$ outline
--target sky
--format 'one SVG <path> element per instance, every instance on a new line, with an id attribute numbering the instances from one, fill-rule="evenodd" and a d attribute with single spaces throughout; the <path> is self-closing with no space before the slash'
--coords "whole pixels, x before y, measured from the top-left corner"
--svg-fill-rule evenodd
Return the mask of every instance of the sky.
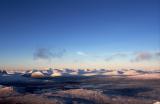
<path id="1" fill-rule="evenodd" d="M 52 68 L 112 68 L 114 69 L 121 68 L 156 69 L 160 69 L 160 0 L 0 0 L 0 68 L 15 69 Z"/>

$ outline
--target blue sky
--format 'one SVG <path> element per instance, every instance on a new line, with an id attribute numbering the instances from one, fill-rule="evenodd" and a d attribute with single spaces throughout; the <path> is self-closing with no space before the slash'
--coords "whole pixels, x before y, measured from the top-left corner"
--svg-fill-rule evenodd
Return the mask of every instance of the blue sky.
<path id="1" fill-rule="evenodd" d="M 50 67 L 61 68 L 67 67 L 76 68 L 113 68 L 131 68 L 160 68 L 159 63 L 159 58 L 157 59 L 160 47 L 160 0 L 0 0 L 0 14 L 1 12 L 0 21 L 0 67 L 10 67 L 33 68 L 44 67 L 46 68 Z M 143 54 L 151 58 L 145 58 L 136 62 L 131 62 Z M 112 60 L 105 60 L 110 58 Z"/>

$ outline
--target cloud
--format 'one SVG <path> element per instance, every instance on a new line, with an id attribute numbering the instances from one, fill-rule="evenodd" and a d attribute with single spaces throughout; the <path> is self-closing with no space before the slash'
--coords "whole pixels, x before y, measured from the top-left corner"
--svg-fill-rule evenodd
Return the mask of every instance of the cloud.
<path id="1" fill-rule="evenodd" d="M 40 59 L 44 59 L 48 60 L 52 58 L 52 52 L 49 51 L 51 50 L 44 48 L 40 48 L 36 50 L 34 54 L 34 58 L 35 60 Z"/>
<path id="2" fill-rule="evenodd" d="M 40 48 L 38 49 L 34 52 L 33 56 L 35 60 L 40 60 L 38 59 L 43 60 L 51 60 L 53 58 L 61 58 L 64 54 L 66 51 L 65 49 L 54 51 L 52 51 L 46 48 Z"/>
<path id="3" fill-rule="evenodd" d="M 113 60 L 117 58 L 124 57 L 128 56 L 127 55 L 126 53 L 116 53 L 106 58 L 105 61 L 109 61 Z"/>
<path id="4" fill-rule="evenodd" d="M 81 56 L 89 56 L 87 54 L 81 51 L 78 51 L 77 54 Z"/>
<path id="5" fill-rule="evenodd" d="M 142 52 L 140 53 L 136 53 L 136 56 L 134 60 L 132 61 L 139 61 L 148 60 L 152 59 L 153 55 L 151 53 L 147 52 Z"/>
<path id="6" fill-rule="evenodd" d="M 156 52 L 155 55 L 155 56 L 159 57 L 160 56 L 160 52 Z"/>
<path id="7" fill-rule="evenodd" d="M 160 58 L 160 52 L 138 52 L 133 54 L 135 55 L 134 59 L 131 60 L 131 62 L 138 62 L 143 61 L 156 60 Z"/>

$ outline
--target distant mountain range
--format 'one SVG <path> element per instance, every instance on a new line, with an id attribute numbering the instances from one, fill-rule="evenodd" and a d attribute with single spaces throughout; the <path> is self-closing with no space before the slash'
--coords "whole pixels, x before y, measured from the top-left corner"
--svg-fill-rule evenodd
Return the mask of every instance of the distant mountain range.
<path id="1" fill-rule="evenodd" d="M 8 72 L 4 70 L 0 70 L 0 74 L 2 75 L 3 74 L 19 74 L 26 77 L 39 78 L 50 77 L 67 76 L 94 76 L 99 75 L 116 76 L 130 76 L 145 75 L 149 74 L 150 75 L 156 74 L 160 74 L 160 71 L 148 71 L 144 70 L 128 69 L 115 70 L 99 69 L 93 69 L 95 70 L 91 69 L 51 69 L 51 68 L 47 70 L 39 70 L 33 69 L 35 70 L 30 70 L 22 72 L 17 72 L 11 71 L 13 72 L 8 71 Z"/>

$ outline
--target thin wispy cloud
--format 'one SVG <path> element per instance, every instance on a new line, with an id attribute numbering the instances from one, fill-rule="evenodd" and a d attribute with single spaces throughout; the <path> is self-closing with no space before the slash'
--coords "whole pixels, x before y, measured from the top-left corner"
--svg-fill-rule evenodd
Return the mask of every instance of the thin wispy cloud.
<path id="1" fill-rule="evenodd" d="M 139 62 L 146 61 L 157 60 L 155 61 L 160 60 L 160 52 L 145 51 L 143 52 L 122 52 L 113 54 L 105 58 L 105 61 L 108 61 L 106 62 L 114 60 L 121 58 L 125 58 L 129 60 L 127 61 L 134 62 Z"/>
<path id="2" fill-rule="evenodd" d="M 80 51 L 79 51 L 75 53 L 78 55 L 83 56 L 87 56 L 89 55 L 84 52 Z"/>

